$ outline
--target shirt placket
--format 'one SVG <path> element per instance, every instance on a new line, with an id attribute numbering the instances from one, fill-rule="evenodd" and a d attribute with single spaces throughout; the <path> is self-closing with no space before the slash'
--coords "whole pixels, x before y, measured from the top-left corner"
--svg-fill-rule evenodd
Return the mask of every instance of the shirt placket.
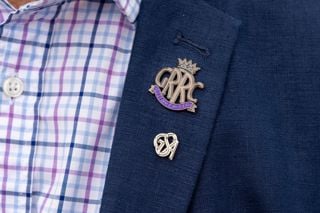
<path id="1" fill-rule="evenodd" d="M 32 178 L 33 164 L 32 155 L 36 140 L 32 136 L 38 132 L 34 127 L 35 122 L 38 122 L 39 116 L 36 117 L 34 108 L 37 98 L 37 91 L 39 79 L 39 73 L 27 69 L 31 66 L 32 61 L 28 62 L 24 57 L 24 53 L 30 52 L 30 47 L 26 46 L 27 25 L 14 26 L 14 16 L 23 15 L 26 20 L 31 16 L 27 13 L 19 14 L 18 10 L 7 8 L 7 12 L 2 14 L 3 19 L 0 28 L 1 35 L 0 46 L 0 81 L 1 89 L 0 114 L 1 120 L 7 128 L 0 128 L 0 139 L 6 142 L 0 144 L 4 161 L 2 180 L 1 190 L 6 192 L 7 195 L 2 196 L 1 208 L 8 210 L 8 212 L 20 210 L 18 212 L 30 212 L 32 203 Z M 18 97 L 9 97 L 5 92 L 5 81 L 11 78 L 16 78 L 21 80 L 24 85 L 24 92 Z M 27 211 L 26 206 L 29 206 L 29 211 Z"/>

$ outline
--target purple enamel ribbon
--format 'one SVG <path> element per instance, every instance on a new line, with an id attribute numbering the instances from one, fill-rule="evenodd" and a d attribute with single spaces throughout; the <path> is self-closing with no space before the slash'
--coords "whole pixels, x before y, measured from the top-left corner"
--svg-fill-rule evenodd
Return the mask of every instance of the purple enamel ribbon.
<path id="1" fill-rule="evenodd" d="M 154 87 L 154 91 L 156 99 L 165 107 L 172 110 L 178 111 L 185 110 L 191 108 L 192 108 L 193 104 L 192 102 L 187 102 L 179 104 L 175 104 L 168 101 L 163 95 L 160 89 L 156 84 Z"/>

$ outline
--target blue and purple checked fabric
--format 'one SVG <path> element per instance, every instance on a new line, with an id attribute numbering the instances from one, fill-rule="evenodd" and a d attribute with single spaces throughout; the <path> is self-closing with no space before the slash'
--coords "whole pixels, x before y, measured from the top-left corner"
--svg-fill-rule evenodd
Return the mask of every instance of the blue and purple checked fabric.
<path id="1" fill-rule="evenodd" d="M 91 213 L 99 212 L 119 106 L 135 34 L 135 20 L 139 11 L 140 0 L 118 0 L 113 1 L 90 0 L 39 0 L 23 6 L 18 10 L 14 9 L 4 0 L 0 0 L 0 191 L 0 208 L 2 212 L 87 212 Z M 24 81 L 24 93 L 19 98 L 11 99 L 4 95 L 2 84 L 9 76 L 17 76 Z"/>

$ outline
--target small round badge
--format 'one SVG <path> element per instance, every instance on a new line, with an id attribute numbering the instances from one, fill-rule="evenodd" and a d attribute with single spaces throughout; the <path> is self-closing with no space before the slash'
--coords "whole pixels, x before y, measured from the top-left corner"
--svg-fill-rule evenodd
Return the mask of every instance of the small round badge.
<path id="1" fill-rule="evenodd" d="M 159 133 L 154 139 L 154 143 L 155 151 L 159 157 L 167 157 L 171 160 L 173 160 L 173 159 L 179 143 L 177 136 L 175 133 Z"/>

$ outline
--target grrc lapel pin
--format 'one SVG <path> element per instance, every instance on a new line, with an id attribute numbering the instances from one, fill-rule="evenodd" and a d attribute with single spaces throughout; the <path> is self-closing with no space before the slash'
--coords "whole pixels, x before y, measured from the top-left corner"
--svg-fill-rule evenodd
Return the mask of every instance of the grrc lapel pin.
<path id="1" fill-rule="evenodd" d="M 171 68 L 169 67 L 161 69 L 158 73 L 155 80 L 155 85 L 151 85 L 149 92 L 155 95 L 156 98 L 160 103 L 162 105 L 168 109 L 176 111 L 181 111 L 186 110 L 191 112 L 195 112 L 197 100 L 198 99 L 193 98 L 193 93 L 196 88 L 204 89 L 204 84 L 200 82 L 196 82 L 194 75 L 201 69 L 197 65 L 192 63 L 192 60 L 183 59 L 183 60 L 179 58 L 177 67 Z"/>

